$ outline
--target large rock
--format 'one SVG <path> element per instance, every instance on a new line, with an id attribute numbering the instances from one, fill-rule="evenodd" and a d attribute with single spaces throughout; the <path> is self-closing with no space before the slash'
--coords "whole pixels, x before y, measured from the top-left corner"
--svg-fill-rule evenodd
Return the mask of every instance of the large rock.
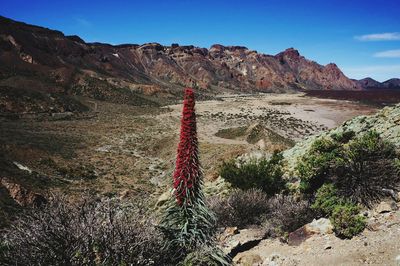
<path id="1" fill-rule="evenodd" d="M 303 242 L 315 234 L 319 234 L 323 235 L 328 234 L 332 234 L 333 232 L 333 226 L 330 221 L 330 220 L 325 218 L 321 218 L 317 220 L 315 219 L 310 223 L 305 225 L 300 228 L 289 234 L 288 243 L 289 245 L 294 246 L 300 245 Z"/>

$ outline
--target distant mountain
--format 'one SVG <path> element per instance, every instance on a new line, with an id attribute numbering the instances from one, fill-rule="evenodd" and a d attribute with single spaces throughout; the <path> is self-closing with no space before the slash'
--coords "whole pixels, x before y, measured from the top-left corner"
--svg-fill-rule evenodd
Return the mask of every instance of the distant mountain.
<path id="1" fill-rule="evenodd" d="M 388 80 L 384 82 L 383 81 L 383 85 L 385 88 L 392 89 L 400 89 L 400 79 L 398 78 L 393 78 Z"/>
<path id="2" fill-rule="evenodd" d="M 369 77 L 368 77 L 360 80 L 356 80 L 354 81 L 358 83 L 358 85 L 365 89 L 371 90 L 376 89 L 400 89 L 400 79 L 398 78 L 393 78 L 388 80 L 384 82 L 379 82 Z"/>
<path id="3" fill-rule="evenodd" d="M 66 95 L 78 95 L 103 100 L 133 104 L 150 104 L 155 101 L 166 102 L 160 99 L 176 98 L 184 86 L 196 85 L 199 89 L 199 94 L 213 94 L 228 90 L 246 92 L 260 91 L 265 92 L 281 92 L 311 90 L 361 90 L 361 86 L 356 82 L 346 77 L 336 65 L 332 63 L 324 66 L 302 57 L 297 50 L 290 48 L 276 55 L 261 54 L 242 46 L 226 46 L 215 44 L 210 49 L 175 44 L 164 46 L 157 43 L 112 45 L 100 43 L 87 43 L 77 36 L 65 36 L 62 32 L 14 21 L 0 16 L 0 87 L 34 90 L 45 93 L 56 93 Z"/>

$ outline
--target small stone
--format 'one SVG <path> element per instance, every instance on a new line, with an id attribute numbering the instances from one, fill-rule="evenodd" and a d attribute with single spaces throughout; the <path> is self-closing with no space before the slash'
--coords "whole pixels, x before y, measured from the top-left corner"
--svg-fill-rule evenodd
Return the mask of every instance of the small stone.
<path id="1" fill-rule="evenodd" d="M 400 255 L 398 255 L 395 259 L 396 264 L 399 266 L 400 266 Z"/>
<path id="2" fill-rule="evenodd" d="M 263 261 L 261 257 L 257 254 L 251 253 L 242 253 L 237 256 L 235 256 L 234 261 L 236 264 L 241 265 L 260 265 Z"/>
<path id="3" fill-rule="evenodd" d="M 327 250 L 332 249 L 332 246 L 328 244 L 324 246 L 324 249 Z"/>
<path id="4" fill-rule="evenodd" d="M 392 210 L 392 205 L 387 202 L 384 201 L 380 203 L 376 208 L 376 213 L 382 214 L 383 213 L 391 212 Z"/>
<path id="5" fill-rule="evenodd" d="M 159 196 L 159 197 L 157 201 L 156 206 L 158 206 L 158 207 L 163 205 L 170 199 L 171 195 L 171 191 L 167 191 L 165 192 Z"/>
<path id="6" fill-rule="evenodd" d="M 237 227 L 226 227 L 223 233 L 220 235 L 219 240 L 221 241 L 225 241 L 226 239 L 239 233 L 239 231 Z"/>

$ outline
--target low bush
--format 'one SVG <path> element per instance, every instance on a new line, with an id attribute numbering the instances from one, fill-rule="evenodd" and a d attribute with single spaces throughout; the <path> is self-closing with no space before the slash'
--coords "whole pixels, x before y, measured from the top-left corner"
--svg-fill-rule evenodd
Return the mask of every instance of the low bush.
<path id="1" fill-rule="evenodd" d="M 338 194 L 355 202 L 357 202 L 369 207 L 386 196 L 385 190 L 391 189 L 396 191 L 400 190 L 400 171 L 396 164 L 398 156 L 393 145 L 381 138 L 377 132 L 370 131 L 360 137 L 350 141 L 347 147 L 345 147 L 341 160 L 337 160 L 334 169 L 332 178 L 338 189 Z"/>
<path id="2" fill-rule="evenodd" d="M 350 203 L 345 203 L 347 204 L 337 205 L 332 212 L 330 219 L 333 225 L 335 234 L 339 237 L 346 238 L 351 238 L 356 235 L 362 232 L 366 225 L 366 221 L 365 217 L 359 214 L 360 210 L 358 206 Z"/>
<path id="3" fill-rule="evenodd" d="M 26 213 L 13 225 L 4 232 L 0 240 L 3 244 L 0 250 L 0 264 L 11 265 L 169 265 L 172 253 L 164 248 L 164 240 L 160 231 L 153 225 L 151 220 L 138 208 L 126 202 L 111 200 L 96 201 L 87 199 L 80 204 L 70 204 L 63 198 L 56 198 L 42 209 L 35 209 Z"/>
<path id="4" fill-rule="evenodd" d="M 286 233 L 294 231 L 304 225 L 312 221 L 315 217 L 314 211 L 310 208 L 310 204 L 308 201 L 300 199 L 290 195 L 277 195 L 268 200 L 268 205 L 269 211 L 267 217 L 267 223 L 270 227 L 272 225 L 275 229 L 275 233 L 279 232 L 282 233 Z"/>
<path id="5" fill-rule="evenodd" d="M 334 186 L 333 184 L 325 184 L 319 189 L 318 189 L 316 194 L 315 199 L 311 207 L 314 210 L 318 213 L 324 216 L 330 216 L 337 205 L 341 204 L 344 201 L 337 194 L 337 190 Z"/>
<path id="6" fill-rule="evenodd" d="M 209 207 L 215 214 L 217 218 L 217 223 L 219 227 L 238 226 L 236 227 L 243 228 L 250 225 L 257 225 L 261 224 L 267 214 L 269 208 L 267 195 L 263 191 L 256 189 L 251 189 L 244 191 L 236 189 L 227 197 L 222 197 L 220 196 L 209 198 Z"/>
<path id="7" fill-rule="evenodd" d="M 267 195 L 272 196 L 282 191 L 285 187 L 285 182 L 282 178 L 282 155 L 279 153 L 274 153 L 270 159 L 251 160 L 251 161 L 238 164 L 233 160 L 223 163 L 219 170 L 219 175 L 233 185 L 233 187 L 239 188 L 245 190 L 253 188 L 259 188 L 264 191 Z"/>
<path id="8" fill-rule="evenodd" d="M 385 192 L 389 190 L 400 191 L 400 171 L 398 165 L 398 157 L 394 146 L 388 142 L 383 140 L 377 132 L 370 131 L 355 138 L 353 131 L 332 134 L 330 138 L 318 139 L 313 143 L 309 153 L 303 156 L 296 167 L 297 172 L 300 179 L 300 191 L 312 197 L 317 190 L 325 183 L 333 183 L 337 190 L 336 194 L 342 197 L 369 207 L 388 194 Z"/>
<path id="9" fill-rule="evenodd" d="M 347 238 L 351 238 L 364 230 L 366 223 L 364 217 L 360 216 L 360 208 L 349 200 L 339 196 L 336 187 L 332 184 L 325 184 L 317 191 L 316 195 L 315 200 L 311 207 L 314 210 L 318 213 L 330 219 L 334 228 L 335 233 L 338 237 Z"/>
<path id="10" fill-rule="evenodd" d="M 269 234 L 275 236 L 280 235 L 285 232 L 292 232 L 305 224 L 313 220 L 315 215 L 308 201 L 302 200 L 290 195 L 279 195 L 269 198 L 262 190 L 251 189 L 246 191 L 236 190 L 226 198 L 220 197 L 211 198 L 209 202 L 210 209 L 216 214 L 219 227 L 237 226 L 239 228 L 243 228 L 252 225 L 261 225 L 268 228 Z"/>
<path id="11" fill-rule="evenodd" d="M 296 170 L 300 179 L 300 191 L 307 194 L 312 194 L 325 183 L 328 179 L 329 174 L 332 167 L 336 160 L 340 159 L 342 149 L 340 143 L 330 139 L 326 138 L 322 138 L 315 141 L 312 145 L 309 153 L 304 156 L 300 161 L 296 167 Z"/>

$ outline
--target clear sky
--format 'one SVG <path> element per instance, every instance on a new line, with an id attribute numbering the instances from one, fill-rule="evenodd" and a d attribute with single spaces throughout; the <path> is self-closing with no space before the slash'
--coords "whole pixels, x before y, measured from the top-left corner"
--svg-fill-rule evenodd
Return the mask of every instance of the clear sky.
<path id="1" fill-rule="evenodd" d="M 262 53 L 275 54 L 289 47 L 297 48 L 302 55 L 321 64 L 336 63 L 348 77 L 357 79 L 369 76 L 380 81 L 395 77 L 400 78 L 400 0 L 263 0 L 241 0 L 171 1 L 143 0 L 139 1 L 103 0 L 92 1 L 82 0 L 59 1 L 55 0 L 0 0 L 0 15 L 20 21 L 63 31 L 67 35 L 78 35 L 88 42 L 104 42 L 112 44 L 158 42 L 165 45 L 176 43 L 183 45 L 193 45 L 207 48 L 216 43 L 227 45 L 242 45 Z"/>

